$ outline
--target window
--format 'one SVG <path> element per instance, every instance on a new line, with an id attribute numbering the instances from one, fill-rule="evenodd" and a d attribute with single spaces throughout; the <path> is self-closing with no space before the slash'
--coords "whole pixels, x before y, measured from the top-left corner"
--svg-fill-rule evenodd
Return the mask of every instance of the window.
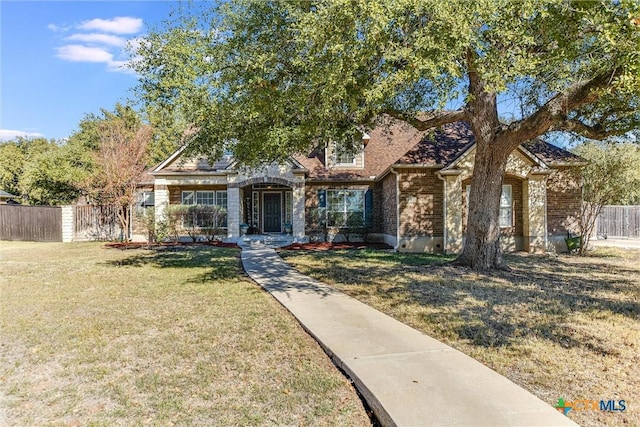
<path id="1" fill-rule="evenodd" d="M 258 227 L 259 221 L 259 192 L 254 191 L 252 194 L 252 222 L 251 226 Z"/>
<path id="2" fill-rule="evenodd" d="M 194 192 L 195 191 L 183 191 L 182 193 L 181 200 L 181 204 L 186 205 L 191 205 L 195 203 Z"/>
<path id="3" fill-rule="evenodd" d="M 183 205 L 208 205 L 210 206 L 215 205 L 227 209 L 227 191 L 223 190 L 219 191 L 182 191 L 181 196 L 181 201 Z M 227 227 L 227 216 L 225 215 L 222 221 L 222 227 Z M 199 224 L 200 220 L 198 220 Z"/>
<path id="4" fill-rule="evenodd" d="M 288 191 L 284 193 L 285 195 L 285 224 L 292 224 L 293 222 L 293 207 L 292 192 Z"/>
<path id="5" fill-rule="evenodd" d="M 502 185 L 502 192 L 500 200 L 500 208 L 499 221 L 500 227 L 513 227 L 513 218 L 512 195 L 512 185 Z"/>
<path id="6" fill-rule="evenodd" d="M 503 228 L 513 227 L 513 215 L 512 192 L 512 185 L 502 185 L 502 191 L 500 201 L 499 224 L 500 227 Z M 467 185 L 466 190 L 466 206 L 467 218 L 468 220 L 469 211 L 470 185 Z"/>
<path id="7" fill-rule="evenodd" d="M 327 226 L 338 227 L 345 227 L 362 226 L 365 222 L 365 192 L 361 190 L 327 190 Z"/>
<path id="8" fill-rule="evenodd" d="M 227 207 L 227 191 L 217 191 L 216 194 L 216 201 L 215 203 L 216 205 L 226 209 Z"/>
<path id="9" fill-rule="evenodd" d="M 350 150 L 343 144 L 334 143 L 334 160 L 336 165 L 347 166 L 353 166 L 356 164 L 356 160 L 355 153 L 350 152 Z"/>
<path id="10" fill-rule="evenodd" d="M 216 192 L 212 191 L 197 191 L 196 194 L 196 204 L 199 205 L 212 205 L 216 204 L 215 201 L 215 196 Z"/>
<path id="11" fill-rule="evenodd" d="M 227 195 L 227 191 L 217 191 L 215 192 L 216 198 L 216 205 L 227 210 L 227 202 L 228 200 Z M 225 213 L 221 226 L 226 228 L 227 226 L 227 216 Z"/>

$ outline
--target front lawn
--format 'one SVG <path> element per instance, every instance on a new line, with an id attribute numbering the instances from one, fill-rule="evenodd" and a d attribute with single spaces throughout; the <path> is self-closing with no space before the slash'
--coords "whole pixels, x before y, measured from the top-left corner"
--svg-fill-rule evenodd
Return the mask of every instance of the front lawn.
<path id="1" fill-rule="evenodd" d="M 301 271 L 327 283 L 407 324 L 468 354 L 519 384 L 553 406 L 561 396 L 566 401 L 582 399 L 595 400 L 626 400 L 627 409 L 624 413 L 574 410 L 568 415 L 581 425 L 640 425 L 640 269 L 640 251 L 601 249 L 588 257 L 517 255 L 506 256 L 512 271 L 481 274 L 444 265 L 450 258 L 428 255 L 404 254 L 368 250 L 324 252 L 287 251 L 280 254 Z"/>
<path id="2" fill-rule="evenodd" d="M 166 251 L 104 249 L 100 244 L 53 244 L 0 241 L 0 417 L 2 425 L 370 425 L 370 421 L 354 389 L 316 344 L 280 305 L 242 274 L 238 249 L 203 247 Z"/>

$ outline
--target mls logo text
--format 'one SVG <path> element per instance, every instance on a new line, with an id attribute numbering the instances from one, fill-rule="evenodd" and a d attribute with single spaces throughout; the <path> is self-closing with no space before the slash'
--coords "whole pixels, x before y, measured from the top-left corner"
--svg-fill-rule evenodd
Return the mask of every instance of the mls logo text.
<path id="1" fill-rule="evenodd" d="M 568 415 L 569 411 L 573 410 L 580 411 L 596 411 L 619 412 L 624 412 L 627 408 L 625 400 L 595 400 L 581 399 L 570 401 L 566 401 L 562 398 L 559 398 L 555 407 L 558 411 L 563 413 L 564 415 Z"/>

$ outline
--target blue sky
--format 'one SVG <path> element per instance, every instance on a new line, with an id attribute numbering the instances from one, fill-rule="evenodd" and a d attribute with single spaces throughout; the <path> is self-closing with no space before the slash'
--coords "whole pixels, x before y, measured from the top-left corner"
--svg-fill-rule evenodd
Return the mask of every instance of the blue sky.
<path id="1" fill-rule="evenodd" d="M 81 119 L 88 113 L 99 113 L 101 108 L 112 110 L 116 103 L 132 98 L 137 76 L 121 66 L 127 59 L 124 49 L 125 43 L 144 35 L 147 31 L 168 18 L 173 3 L 169 1 L 21 1 L 1 0 L 0 8 L 0 139 L 9 139 L 19 135 L 61 139 L 67 137 L 76 130 Z"/>

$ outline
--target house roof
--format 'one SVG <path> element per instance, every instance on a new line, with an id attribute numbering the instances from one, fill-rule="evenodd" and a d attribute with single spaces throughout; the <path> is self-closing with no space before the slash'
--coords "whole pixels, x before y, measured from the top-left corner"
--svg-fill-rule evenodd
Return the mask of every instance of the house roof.
<path id="1" fill-rule="evenodd" d="M 427 133 L 404 155 L 395 164 L 409 165 L 442 166 L 446 166 L 454 161 L 474 144 L 475 140 L 474 136 L 469 127 L 465 122 L 456 122 L 445 125 L 431 133 Z"/>
<path id="2" fill-rule="evenodd" d="M 521 145 L 526 149 L 544 162 L 550 165 L 558 165 L 563 164 L 572 165 L 577 165 L 586 163 L 584 159 L 568 151 L 540 139 L 536 139 Z"/>
<path id="3" fill-rule="evenodd" d="M 166 160 L 161 163 L 151 171 L 149 173 L 153 175 L 161 173 L 196 173 L 222 171 L 228 168 L 232 161 L 232 159 L 226 156 L 212 164 L 210 164 L 206 157 L 202 156 L 194 158 L 182 158 L 182 154 L 186 148 L 186 143 L 169 156 Z"/>
<path id="4" fill-rule="evenodd" d="M 15 198 L 19 196 L 14 195 L 3 190 L 0 190 L 0 197 L 5 198 Z"/>
<path id="5" fill-rule="evenodd" d="M 386 118 L 387 122 L 369 132 L 364 151 L 364 167 L 359 168 L 339 167 L 327 168 L 326 151 L 323 146 L 307 155 L 292 155 L 292 166 L 297 169 L 307 169 L 309 180 L 373 180 L 381 177 L 393 166 L 411 166 L 443 168 L 455 166 L 455 161 L 474 146 L 475 139 L 468 123 L 459 121 L 426 131 L 419 131 L 404 122 Z M 210 165 L 205 157 L 190 159 L 182 159 L 183 146 L 152 171 L 151 175 L 162 174 L 181 174 L 224 173 L 226 169 L 234 168 L 235 163 L 228 156 Z M 535 162 L 552 166 L 557 165 L 574 165 L 583 164 L 583 159 L 563 149 L 538 139 L 521 145 L 521 150 Z"/>
<path id="6" fill-rule="evenodd" d="M 307 156 L 299 155 L 294 157 L 309 171 L 309 179 L 327 179 L 340 180 L 363 179 L 367 180 L 374 179 L 384 172 L 389 166 L 395 163 L 424 137 L 426 133 L 418 131 L 409 125 L 398 121 L 390 121 L 384 126 L 380 126 L 367 133 L 368 140 L 364 148 L 364 168 L 351 168 L 339 167 L 326 169 L 325 149 L 316 150 Z"/>

